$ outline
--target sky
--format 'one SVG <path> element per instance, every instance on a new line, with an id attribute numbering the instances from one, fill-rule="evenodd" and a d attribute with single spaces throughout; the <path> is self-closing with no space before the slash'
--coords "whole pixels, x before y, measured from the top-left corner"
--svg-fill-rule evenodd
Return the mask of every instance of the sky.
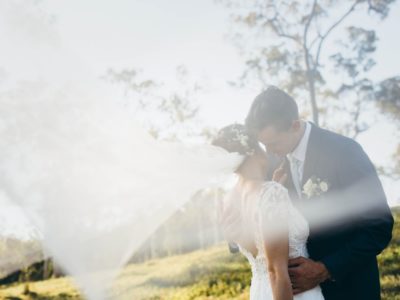
<path id="1" fill-rule="evenodd" d="M 236 80 L 243 70 L 244 61 L 230 39 L 231 26 L 228 9 L 212 0 L 132 0 L 102 1 L 97 0 L 77 1 L 56 1 L 44 0 L 43 7 L 45 11 L 55 16 L 55 26 L 66 46 L 86 63 L 96 74 L 103 75 L 109 67 L 118 70 L 126 68 L 141 69 L 144 77 L 157 79 L 173 89 L 176 66 L 185 65 L 191 77 L 207 88 L 198 96 L 200 105 L 200 115 L 206 125 L 217 127 L 243 120 L 252 100 L 259 92 L 257 84 L 246 86 L 240 89 L 231 87 L 227 82 Z M 378 64 L 370 73 L 371 78 L 379 80 L 399 74 L 400 61 L 397 57 L 400 52 L 400 43 L 396 37 L 400 18 L 400 1 L 393 6 L 388 18 L 382 22 L 370 16 L 355 15 L 350 21 L 357 21 L 364 26 L 376 30 L 379 38 L 378 49 L 374 57 Z M 359 140 L 376 165 L 390 164 L 392 154 L 396 145 L 396 128 L 391 122 L 376 122 L 366 134 L 360 136 Z M 400 185 L 396 182 L 384 180 L 391 203 L 399 203 Z M 340 30 L 331 40 L 340 37 Z"/>
<path id="2" fill-rule="evenodd" d="M 237 89 L 230 87 L 226 82 L 236 80 L 243 70 L 244 61 L 228 36 L 231 26 L 228 10 L 214 0 L 173 0 L 169 1 L 153 0 L 81 1 L 53 1 L 45 0 L 43 7 L 56 17 L 56 27 L 66 45 L 89 65 L 97 74 L 104 74 L 108 68 L 120 69 L 132 68 L 143 70 L 143 75 L 164 82 L 172 87 L 176 66 L 185 65 L 191 76 L 207 88 L 201 97 L 201 114 L 206 123 L 221 126 L 233 121 L 243 121 L 244 113 L 259 90 L 256 84 Z M 400 3 L 396 3 L 386 21 L 380 22 L 370 17 L 359 19 L 363 24 L 378 31 L 379 47 L 375 57 L 377 65 L 370 74 L 373 79 L 381 79 L 398 74 L 400 63 L 396 56 L 400 51 L 400 44 L 396 39 L 396 30 L 400 13 Z M 218 108 L 223 108 L 224 116 Z"/>
<path id="3" fill-rule="evenodd" d="M 175 84 L 175 71 L 177 66 L 185 65 L 191 77 L 207 88 L 198 96 L 200 106 L 200 117 L 207 126 L 220 127 L 233 122 L 242 122 L 253 99 L 259 91 L 257 84 L 250 84 L 240 89 L 231 87 L 227 82 L 234 81 L 240 76 L 244 66 L 244 60 L 230 38 L 231 26 L 228 9 L 214 0 L 89 0 L 84 1 L 62 0 L 41 0 L 42 9 L 53 16 L 55 21 L 54 25 L 65 47 L 75 55 L 99 76 L 104 75 L 109 67 L 118 70 L 126 68 L 142 69 L 144 77 L 160 80 L 173 89 Z M 398 39 L 398 32 L 400 16 L 400 0 L 393 6 L 388 18 L 382 23 L 370 17 L 354 17 L 352 21 L 357 20 L 365 26 L 377 30 L 379 42 L 375 58 L 378 65 L 371 71 L 371 77 L 378 80 L 399 74 L 400 62 L 397 56 L 400 51 L 400 43 Z M 396 127 L 391 122 L 376 122 L 367 133 L 360 136 L 359 140 L 375 164 L 390 164 L 390 157 L 399 138 Z M 382 179 L 391 205 L 400 204 L 400 184 L 392 180 Z"/>

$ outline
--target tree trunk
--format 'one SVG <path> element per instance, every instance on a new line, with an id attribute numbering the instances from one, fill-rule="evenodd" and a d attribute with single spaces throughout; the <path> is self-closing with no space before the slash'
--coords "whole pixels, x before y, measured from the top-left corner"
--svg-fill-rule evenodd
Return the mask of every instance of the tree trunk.
<path id="1" fill-rule="evenodd" d="M 156 244 L 157 240 L 156 233 L 153 233 L 150 238 L 149 249 L 150 247 L 149 251 L 150 259 L 152 259 L 156 258 L 156 246 L 157 248 Z"/>
<path id="2" fill-rule="evenodd" d="M 197 215 L 198 226 L 198 244 L 200 248 L 201 249 L 205 249 L 205 232 L 204 234 L 205 229 L 202 221 L 202 217 L 203 217 L 201 213 Z M 199 211 L 201 211 L 200 209 Z"/>
<path id="3" fill-rule="evenodd" d="M 46 280 L 50 278 L 53 272 L 52 271 L 52 263 L 50 259 L 45 259 L 43 263 L 43 280 Z"/>
<path id="4" fill-rule="evenodd" d="M 318 108 L 316 100 L 315 85 L 315 77 L 314 75 L 315 71 L 314 67 L 313 70 L 310 65 L 308 49 L 304 49 L 305 54 L 306 72 L 309 88 L 310 101 L 313 119 L 313 123 L 314 122 L 316 126 L 319 126 L 319 115 Z"/>
<path id="5" fill-rule="evenodd" d="M 220 232 L 219 222 L 218 218 L 218 214 L 217 212 L 216 216 L 214 224 L 214 244 L 218 244 L 223 239 Z M 220 190 L 219 189 L 215 189 L 213 193 L 214 199 L 213 198 L 214 207 L 214 211 L 218 212 L 219 206 L 219 202 L 223 200 L 221 200 L 223 196 Z"/>

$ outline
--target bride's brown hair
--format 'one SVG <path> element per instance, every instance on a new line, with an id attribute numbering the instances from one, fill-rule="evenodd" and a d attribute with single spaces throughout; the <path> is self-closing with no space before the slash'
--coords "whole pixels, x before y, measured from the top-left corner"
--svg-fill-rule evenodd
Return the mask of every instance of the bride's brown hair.
<path id="1" fill-rule="evenodd" d="M 248 133 L 245 126 L 240 124 L 232 124 L 220 129 L 220 130 L 215 138 L 213 139 L 212 144 L 220 147 L 232 153 L 233 152 L 238 153 L 242 155 L 247 156 L 251 155 L 260 149 L 260 145 L 255 137 Z"/>

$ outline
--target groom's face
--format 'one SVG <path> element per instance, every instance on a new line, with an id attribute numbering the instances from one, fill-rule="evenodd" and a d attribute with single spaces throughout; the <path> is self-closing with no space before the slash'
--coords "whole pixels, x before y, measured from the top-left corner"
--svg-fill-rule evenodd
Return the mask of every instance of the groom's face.
<path id="1" fill-rule="evenodd" d="M 288 130 L 279 130 L 272 126 L 268 126 L 261 130 L 258 134 L 258 139 L 266 148 L 267 152 L 272 152 L 280 156 L 284 156 L 293 151 L 293 149 L 295 142 L 295 135 L 292 127 Z"/>

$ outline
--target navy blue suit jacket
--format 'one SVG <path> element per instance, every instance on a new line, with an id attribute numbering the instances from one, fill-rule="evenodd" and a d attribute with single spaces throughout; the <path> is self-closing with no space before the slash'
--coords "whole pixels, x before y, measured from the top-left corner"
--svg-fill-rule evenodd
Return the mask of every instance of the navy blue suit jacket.
<path id="1" fill-rule="evenodd" d="M 353 140 L 312 125 L 303 172 L 302 186 L 312 177 L 320 179 L 329 185 L 328 191 L 322 195 L 309 198 L 304 196 L 299 199 L 290 177 L 286 184 L 293 202 L 302 211 L 302 203 L 326 203 L 329 209 L 345 211 L 348 206 L 352 211 L 351 217 L 323 225 L 310 221 L 310 234 L 307 246 L 311 259 L 323 262 L 329 271 L 334 281 L 330 280 L 321 285 L 326 300 L 337 299 L 360 299 L 367 300 L 380 299 L 380 291 L 379 274 L 376 257 L 390 242 L 393 225 L 393 218 L 375 168 L 361 146 Z M 285 166 L 290 176 L 289 163 Z M 303 213 L 307 219 L 307 211 Z M 358 206 L 359 213 L 355 210 Z"/>

